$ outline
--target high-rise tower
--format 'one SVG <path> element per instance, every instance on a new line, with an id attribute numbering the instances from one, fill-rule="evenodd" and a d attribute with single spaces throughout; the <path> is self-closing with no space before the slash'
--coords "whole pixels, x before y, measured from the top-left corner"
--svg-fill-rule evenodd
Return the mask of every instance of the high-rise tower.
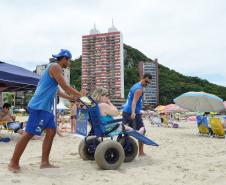
<path id="1" fill-rule="evenodd" d="M 143 105 L 149 107 L 151 106 L 152 108 L 157 106 L 159 103 L 159 76 L 158 61 L 156 58 L 155 60 L 141 61 L 139 64 L 140 77 L 141 77 L 146 73 L 148 73 L 152 75 L 152 79 L 150 84 L 145 88 L 144 93 L 145 91 L 143 98 Z"/>
<path id="2" fill-rule="evenodd" d="M 82 88 L 86 90 L 91 93 L 95 90 L 96 87 L 104 87 L 109 89 L 109 93 L 111 98 L 124 98 L 124 72 L 123 49 L 123 41 L 121 32 L 117 30 L 112 21 L 112 26 L 109 28 L 107 33 L 100 33 L 94 24 L 94 28 L 90 30 L 90 34 L 82 36 Z"/>

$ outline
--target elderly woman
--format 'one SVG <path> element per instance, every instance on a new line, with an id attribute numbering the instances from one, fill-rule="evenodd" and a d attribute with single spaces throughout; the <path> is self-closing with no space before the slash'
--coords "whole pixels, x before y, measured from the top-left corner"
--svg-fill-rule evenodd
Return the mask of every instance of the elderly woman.
<path id="1" fill-rule="evenodd" d="M 113 117 L 121 115 L 117 108 L 111 102 L 109 98 L 109 94 L 107 89 L 102 87 L 97 87 L 94 92 L 92 96 L 96 101 L 98 104 L 100 111 L 101 117 L 101 121 L 105 122 L 110 121 L 114 119 Z M 125 126 L 125 130 L 129 131 L 134 129 L 126 125 Z M 116 131 L 116 132 L 120 132 L 122 130 L 122 126 L 120 125 Z M 109 128 L 108 126 L 112 125 L 112 128 L 115 123 L 111 123 L 107 126 L 107 130 Z M 144 130 L 143 130 L 138 131 L 143 134 Z M 113 134 L 112 132 L 111 134 Z"/>

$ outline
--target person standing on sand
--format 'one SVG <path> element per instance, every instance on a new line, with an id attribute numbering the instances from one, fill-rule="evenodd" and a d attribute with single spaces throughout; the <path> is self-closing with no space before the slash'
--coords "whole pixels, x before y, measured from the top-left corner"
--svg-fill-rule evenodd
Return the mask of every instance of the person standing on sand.
<path id="1" fill-rule="evenodd" d="M 76 124 L 77 110 L 77 106 L 78 102 L 71 102 L 70 115 L 71 130 L 71 133 L 74 133 L 72 134 L 76 133 Z"/>
<path id="2" fill-rule="evenodd" d="M 12 157 L 8 166 L 8 169 L 13 172 L 18 172 L 20 169 L 19 161 L 27 145 L 31 138 L 35 135 L 41 135 L 42 131 L 45 130 L 45 137 L 43 141 L 42 150 L 42 156 L 41 161 L 40 168 L 52 168 L 57 167 L 49 163 L 49 156 L 52 145 L 53 140 L 56 133 L 56 125 L 54 116 L 51 110 L 52 110 L 54 99 L 56 94 L 61 97 L 69 100 L 73 100 L 77 97 L 80 97 L 86 94 L 85 89 L 80 92 L 68 85 L 65 81 L 62 73 L 62 69 L 70 66 L 72 56 L 70 51 L 63 49 L 62 48 L 58 54 L 52 55 L 55 60 L 55 62 L 49 64 L 43 73 L 37 87 L 34 95 L 30 101 L 28 105 L 29 112 L 29 116 L 25 132 L 21 138 L 17 143 Z M 58 85 L 63 89 L 66 93 L 63 92 L 58 89 Z M 69 94 L 73 96 L 69 96 Z"/>
<path id="3" fill-rule="evenodd" d="M 141 114 L 142 107 L 143 89 L 144 87 L 148 87 L 146 86 L 151 83 L 152 76 L 148 73 L 146 73 L 141 80 L 141 81 L 133 85 L 128 95 L 126 104 L 123 107 L 123 123 L 144 134 L 145 133 L 145 129 Z M 141 156 L 145 155 L 144 151 L 143 150 L 143 143 L 141 142 L 139 142 L 139 155 Z"/>

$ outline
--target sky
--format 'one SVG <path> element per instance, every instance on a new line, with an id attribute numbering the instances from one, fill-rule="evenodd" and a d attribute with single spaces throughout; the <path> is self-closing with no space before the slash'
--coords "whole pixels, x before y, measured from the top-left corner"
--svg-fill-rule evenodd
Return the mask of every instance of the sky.
<path id="1" fill-rule="evenodd" d="M 98 30 L 104 34 L 111 26 L 113 18 L 115 27 L 122 32 L 124 43 L 133 47 L 139 50 L 151 59 L 157 58 L 159 63 L 182 74 L 202 78 L 219 85 L 226 86 L 226 13 L 225 9 L 226 5 L 226 0 L 115 0 L 113 1 L 105 0 L 31 0 L 27 1 L 23 0 L 0 0 L 0 60 L 5 62 L 12 63 L 30 70 L 34 70 L 37 65 L 47 63 L 52 54 L 57 53 L 62 48 L 68 49 L 72 52 L 73 58 L 77 58 L 81 55 L 82 49 L 82 35 L 87 35 L 95 24 Z"/>

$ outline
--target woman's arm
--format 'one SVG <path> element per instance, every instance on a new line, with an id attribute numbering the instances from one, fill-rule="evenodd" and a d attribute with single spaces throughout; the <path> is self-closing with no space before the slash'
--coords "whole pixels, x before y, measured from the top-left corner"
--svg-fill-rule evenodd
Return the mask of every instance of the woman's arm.
<path id="1" fill-rule="evenodd" d="M 100 110 L 103 116 L 104 115 L 116 116 L 120 115 L 120 114 L 117 108 L 113 105 L 112 104 L 110 105 L 106 103 L 100 103 L 99 106 Z"/>

